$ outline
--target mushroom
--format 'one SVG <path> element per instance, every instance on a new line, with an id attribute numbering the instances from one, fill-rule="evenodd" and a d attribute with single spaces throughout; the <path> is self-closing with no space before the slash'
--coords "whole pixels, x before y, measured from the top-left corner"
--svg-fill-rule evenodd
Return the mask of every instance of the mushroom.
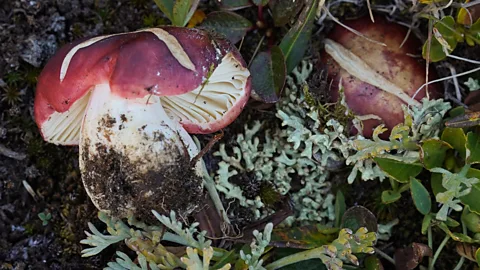
<path id="1" fill-rule="evenodd" d="M 390 22 L 385 19 L 378 17 L 374 23 L 367 17 L 345 22 L 345 24 L 361 33 L 363 37 L 340 26 L 336 26 L 325 40 L 325 49 L 322 55 L 321 62 L 327 66 L 328 76 L 332 83 L 330 91 L 333 101 L 339 100 L 339 83 L 343 89 L 347 105 L 356 115 L 363 119 L 363 135 L 371 138 L 374 128 L 378 125 L 383 123 L 390 130 L 382 136 L 387 136 L 392 128 L 404 120 L 404 114 L 402 108 L 403 104 L 414 106 L 420 105 L 419 100 L 426 96 L 425 88 L 415 95 L 416 91 L 422 86 L 426 77 L 425 64 L 414 58 L 421 46 L 420 42 L 411 35 L 401 47 L 403 39 L 407 36 L 407 29 L 400 25 Z M 430 96 L 435 96 L 439 91 L 436 85 L 429 85 Z M 434 79 L 434 70 L 429 71 L 430 80 Z"/>
<path id="2" fill-rule="evenodd" d="M 68 44 L 61 48 L 46 65 L 38 79 L 34 109 L 36 122 L 45 140 L 58 145 L 79 145 L 80 170 L 86 191 L 97 208 L 118 217 L 124 217 L 130 214 L 143 218 L 150 216 L 152 209 L 165 214 L 172 209 L 182 215 L 190 213 L 197 207 L 202 195 L 202 170 L 199 162 L 192 164 L 192 160 L 199 152 L 188 132 L 205 134 L 217 131 L 228 125 L 240 114 L 250 95 L 250 74 L 239 52 L 228 41 L 201 30 L 175 27 L 162 27 L 85 39 Z"/>

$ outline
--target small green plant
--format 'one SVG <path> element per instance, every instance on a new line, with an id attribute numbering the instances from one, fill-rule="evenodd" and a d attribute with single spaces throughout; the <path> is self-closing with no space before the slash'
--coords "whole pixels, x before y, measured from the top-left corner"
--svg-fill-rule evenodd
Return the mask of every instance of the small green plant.
<path id="1" fill-rule="evenodd" d="M 50 212 L 45 211 L 40 213 L 39 212 L 38 216 L 42 222 L 43 227 L 44 226 L 48 225 L 49 221 L 51 220 L 52 216 Z"/>
<path id="2" fill-rule="evenodd" d="M 174 26 L 178 26 L 182 27 L 186 26 L 190 19 L 193 15 L 200 1 L 198 0 L 154 0 L 155 3 L 165 15 L 172 23 Z"/>
<path id="3" fill-rule="evenodd" d="M 109 246 L 124 240 L 128 247 L 137 253 L 137 258 L 133 260 L 123 252 L 117 252 L 117 257 L 114 262 L 108 263 L 107 269 L 121 270 L 128 269 L 172 269 L 176 268 L 189 269 L 230 269 L 233 265 L 237 269 L 259 270 L 266 269 L 278 269 L 285 266 L 313 258 L 320 258 L 329 270 L 342 269 L 344 262 L 359 266 L 359 261 L 355 254 L 365 253 L 370 254 L 374 253 L 373 245 L 376 241 L 376 233 L 361 227 L 354 233 L 348 228 L 337 231 L 337 238 L 330 242 L 322 245 L 325 230 L 303 228 L 298 231 L 306 234 L 304 238 L 298 239 L 298 234 L 291 234 L 297 239 L 286 237 L 281 231 L 275 232 L 271 223 L 266 224 L 263 232 L 253 230 L 253 237 L 248 237 L 247 244 L 237 243 L 235 238 L 224 238 L 235 244 L 235 248 L 228 250 L 211 246 L 212 242 L 205 237 L 206 233 L 197 231 L 198 223 L 194 223 L 188 227 L 179 222 L 174 212 L 167 216 L 160 215 L 153 210 L 154 215 L 161 225 L 153 226 L 138 221 L 130 216 L 127 223 L 109 216 L 100 211 L 98 216 L 107 226 L 107 234 L 102 234 L 96 227 L 89 223 L 90 232 L 86 232 L 87 238 L 80 243 L 93 246 L 82 251 L 84 257 L 96 255 Z M 299 242 L 309 243 L 310 248 L 276 260 L 264 266 L 274 253 L 273 247 L 284 242 Z M 185 250 L 184 255 L 178 255 L 171 253 L 165 244 L 169 242 L 184 246 Z"/>

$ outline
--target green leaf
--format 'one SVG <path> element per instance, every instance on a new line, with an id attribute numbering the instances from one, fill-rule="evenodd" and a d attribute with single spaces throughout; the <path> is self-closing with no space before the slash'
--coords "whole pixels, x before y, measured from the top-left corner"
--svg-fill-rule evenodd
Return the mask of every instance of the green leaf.
<path id="1" fill-rule="evenodd" d="M 223 1 L 219 1 L 220 8 L 223 10 L 227 10 L 232 11 L 241 9 L 249 7 L 253 5 L 249 0 L 221 0 Z"/>
<path id="2" fill-rule="evenodd" d="M 311 259 L 307 260 L 303 260 L 296 263 L 287 265 L 280 268 L 282 270 L 299 270 L 297 269 L 306 270 L 327 270 L 327 269 L 320 259 Z M 301 250 L 290 248 L 279 248 L 277 249 L 276 249 L 273 256 L 274 256 L 274 261 L 288 256 L 296 253 L 303 252 L 303 250 Z M 244 269 L 248 269 L 248 265 L 246 268 L 242 268 L 242 270 Z"/>
<path id="3" fill-rule="evenodd" d="M 173 12 L 174 0 L 154 0 L 155 3 L 165 15 L 168 18 L 173 22 Z"/>
<path id="4" fill-rule="evenodd" d="M 464 115 L 465 113 L 465 108 L 462 106 L 458 106 L 452 109 L 448 112 L 449 118 L 458 117 L 456 116 Z"/>
<path id="5" fill-rule="evenodd" d="M 479 241 L 475 240 L 468 236 L 464 234 L 460 233 L 452 232 L 444 222 L 441 222 L 436 225 L 447 234 L 455 241 L 463 242 L 468 243 L 474 243 Z"/>
<path id="6" fill-rule="evenodd" d="M 473 24 L 471 26 L 467 31 L 467 35 L 468 34 L 472 36 L 470 39 L 474 38 L 473 39 L 472 41 L 474 41 L 477 45 L 480 45 L 480 18 L 478 18 L 476 22 Z"/>
<path id="7" fill-rule="evenodd" d="M 480 137 L 477 133 L 473 132 L 469 132 L 467 135 L 467 141 L 465 146 L 466 148 L 466 163 L 469 164 L 473 164 L 480 163 Z"/>
<path id="8" fill-rule="evenodd" d="M 317 224 L 318 225 L 309 225 L 298 227 L 284 228 L 274 229 L 271 236 L 271 243 L 276 246 L 280 246 L 291 247 L 302 249 L 309 249 L 319 247 L 323 245 L 328 244 L 337 238 L 338 228 L 327 228 Z"/>
<path id="9" fill-rule="evenodd" d="M 470 193 L 465 196 L 460 197 L 461 202 L 467 206 L 471 212 L 473 212 L 477 214 L 480 214 L 480 183 L 478 183 L 473 185 Z M 472 168 L 470 168 L 465 176 L 470 177 L 480 178 L 480 170 Z"/>
<path id="10" fill-rule="evenodd" d="M 478 248 L 475 253 L 475 258 L 478 265 L 480 266 L 480 248 Z"/>
<path id="11" fill-rule="evenodd" d="M 289 23 L 300 11 L 304 5 L 305 0 L 299 0 L 295 1 L 289 0 L 270 0 L 269 5 L 270 10 L 272 11 L 272 15 L 275 27 L 280 27 L 285 25 Z"/>
<path id="12" fill-rule="evenodd" d="M 444 51 L 446 49 L 450 53 L 456 48 L 458 35 L 454 30 L 455 28 L 455 19 L 451 16 L 444 16 L 441 21 L 434 24 L 434 34 L 432 35 L 431 44 L 429 55 L 430 62 L 437 62 L 441 60 L 445 59 L 446 55 Z M 428 51 L 427 53 L 428 39 L 424 45 L 422 50 L 422 54 L 425 60 L 427 58 Z M 438 36 L 434 36 L 436 32 Z"/>
<path id="13" fill-rule="evenodd" d="M 410 185 L 410 189 L 413 201 L 418 211 L 424 215 L 426 215 L 430 212 L 431 208 L 431 199 L 429 193 L 425 187 L 423 186 L 421 182 L 414 178 L 411 178 Z"/>
<path id="14" fill-rule="evenodd" d="M 308 43 L 311 37 L 312 29 L 315 16 L 318 4 L 318 0 L 308 0 L 299 17 L 297 21 L 287 33 L 282 40 L 279 46 L 283 52 L 286 60 L 287 73 L 291 72 L 298 64 L 301 60 L 308 46 Z"/>
<path id="15" fill-rule="evenodd" d="M 206 18 L 201 25 L 201 27 L 212 30 L 218 33 L 222 34 L 230 40 L 234 44 L 240 41 L 247 33 L 252 27 L 252 23 L 248 20 L 240 15 L 233 12 L 225 11 L 216 11 L 208 14 Z"/>
<path id="16" fill-rule="evenodd" d="M 449 127 L 445 128 L 440 139 L 446 142 L 450 145 L 457 151 L 459 152 L 461 157 L 465 160 L 466 154 L 466 137 L 463 129 L 459 128 L 447 128 Z"/>
<path id="17" fill-rule="evenodd" d="M 381 195 L 382 203 L 387 204 L 393 203 L 401 198 L 401 193 L 397 191 L 389 190 L 384 190 Z"/>
<path id="18" fill-rule="evenodd" d="M 339 228 L 341 223 L 341 219 L 344 214 L 346 210 L 346 207 L 345 198 L 343 194 L 340 190 L 338 190 L 336 195 L 335 206 L 335 218 L 336 224 L 334 225 L 338 228 Z"/>
<path id="19" fill-rule="evenodd" d="M 401 183 L 408 183 L 411 177 L 415 177 L 422 171 L 423 167 L 419 164 L 409 164 L 402 162 L 390 159 L 384 158 L 379 158 L 377 157 L 373 159 L 381 169 L 389 176 L 395 180 Z"/>
<path id="20" fill-rule="evenodd" d="M 447 150 L 452 149 L 452 146 L 445 142 L 437 139 L 429 139 L 422 142 L 420 156 L 421 161 L 427 170 L 428 169 L 438 167 L 442 167 L 446 154 Z"/>
<path id="21" fill-rule="evenodd" d="M 372 256 L 368 256 L 364 261 L 364 269 L 367 270 L 383 270 L 384 268 L 380 260 L 380 259 L 373 255 Z"/>
<path id="22" fill-rule="evenodd" d="M 431 187 L 434 195 L 436 196 L 439 193 L 444 192 L 447 190 L 443 187 L 442 183 L 442 179 L 443 177 L 441 173 L 432 173 L 431 176 Z"/>
<path id="23" fill-rule="evenodd" d="M 252 0 L 253 3 L 258 6 L 264 6 L 268 4 L 269 0 Z"/>
<path id="24" fill-rule="evenodd" d="M 226 264 L 231 263 L 229 264 L 234 264 L 235 259 L 237 258 L 236 253 L 237 252 L 233 249 L 230 251 L 225 253 L 222 257 L 217 260 L 215 264 L 210 268 L 213 269 L 219 269 L 226 265 Z"/>
<path id="25" fill-rule="evenodd" d="M 278 46 L 273 46 L 270 51 L 259 53 L 252 62 L 250 69 L 252 76 L 252 97 L 257 100 L 267 103 L 274 103 L 278 101 L 281 95 L 281 92 L 285 83 L 286 77 L 286 72 L 285 59 L 282 52 Z"/>
<path id="26" fill-rule="evenodd" d="M 177 0 L 174 5 L 172 15 L 173 15 L 172 22 L 174 26 L 184 27 L 188 22 L 189 19 L 187 15 L 188 15 L 190 10 L 191 10 L 193 4 L 193 0 Z"/>
<path id="27" fill-rule="evenodd" d="M 422 222 L 421 232 L 424 236 L 427 232 L 427 231 L 431 224 L 431 222 L 434 217 L 434 215 L 432 214 L 429 214 L 425 215 Z"/>
<path id="28" fill-rule="evenodd" d="M 348 228 L 352 230 L 352 231 L 356 231 L 362 227 L 366 227 L 369 232 L 377 232 L 378 227 L 377 220 L 375 216 L 371 211 L 366 208 L 362 206 L 355 206 L 348 209 L 345 213 L 342 218 L 341 228 Z"/>

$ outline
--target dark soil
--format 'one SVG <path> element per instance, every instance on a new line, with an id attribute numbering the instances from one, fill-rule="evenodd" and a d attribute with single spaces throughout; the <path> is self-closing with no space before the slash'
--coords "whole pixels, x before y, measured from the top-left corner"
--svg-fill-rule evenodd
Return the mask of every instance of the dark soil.
<path id="1" fill-rule="evenodd" d="M 83 188 L 78 169 L 78 147 L 62 147 L 45 143 L 39 134 L 33 119 L 33 104 L 36 79 L 42 67 L 58 48 L 74 39 L 102 34 L 135 30 L 143 27 L 152 26 L 146 17 L 163 18 L 153 1 L 145 0 L 126 1 L 122 0 L 44 0 L 38 1 L 6 0 L 0 2 L 0 215 L 0 269 L 101 269 L 113 258 L 114 250 L 108 250 L 101 255 L 89 258 L 81 258 L 80 253 L 82 247 L 78 242 L 85 237 L 83 232 L 88 229 L 87 224 L 90 221 L 97 225 L 96 209 L 89 200 Z M 37 215 L 42 212 L 51 216 L 46 225 L 42 225 L 42 221 Z"/>

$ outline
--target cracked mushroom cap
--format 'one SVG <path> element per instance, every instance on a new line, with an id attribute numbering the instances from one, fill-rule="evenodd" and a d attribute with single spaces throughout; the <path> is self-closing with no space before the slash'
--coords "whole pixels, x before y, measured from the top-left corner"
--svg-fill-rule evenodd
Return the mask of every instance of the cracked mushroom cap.
<path id="1" fill-rule="evenodd" d="M 240 114 L 250 95 L 250 75 L 245 63 L 236 48 L 227 41 L 202 30 L 172 27 L 146 29 L 134 32 L 96 37 L 77 41 L 64 46 L 47 64 L 41 74 L 38 81 L 34 108 L 36 121 L 45 140 L 56 144 L 67 145 L 75 145 L 79 143 L 80 130 L 85 111 L 90 99 L 91 91 L 97 85 L 108 84 L 113 94 L 126 99 L 134 99 L 152 95 L 160 96 L 162 104 L 169 117 L 181 123 L 188 133 L 209 133 L 214 132 L 228 125 Z"/>

